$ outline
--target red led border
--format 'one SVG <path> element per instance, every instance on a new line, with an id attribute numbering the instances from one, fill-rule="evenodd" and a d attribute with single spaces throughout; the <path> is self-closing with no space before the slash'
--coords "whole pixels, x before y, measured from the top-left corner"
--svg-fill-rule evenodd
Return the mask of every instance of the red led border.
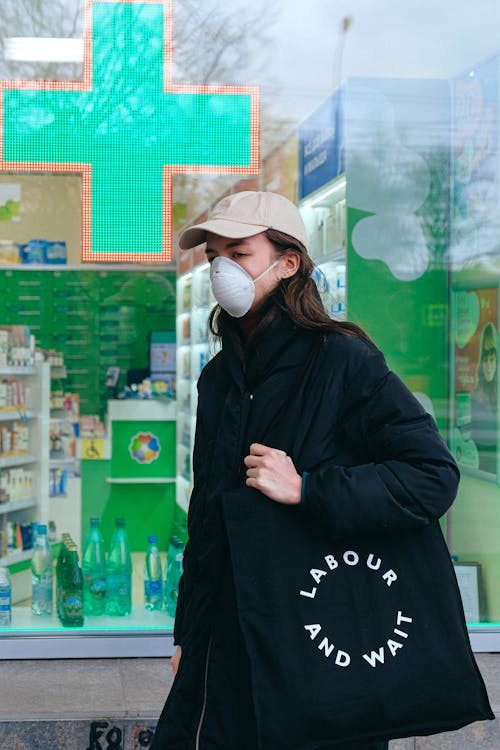
<path id="1" fill-rule="evenodd" d="M 34 162 L 4 162 L 3 157 L 3 127 L 4 89 L 17 89 L 69 91 L 83 91 L 88 92 L 92 90 L 92 6 L 94 2 L 111 2 L 107 0 L 85 0 L 84 17 L 84 73 L 82 82 L 40 81 L 0 81 L 0 171 L 82 173 L 82 262 L 94 262 L 167 263 L 172 261 L 172 174 L 231 174 L 252 175 L 260 172 L 259 89 L 255 86 L 172 85 L 172 0 L 110 0 L 119 3 L 162 4 L 164 8 L 164 67 L 165 93 L 249 95 L 251 100 L 250 143 L 250 166 L 165 165 L 163 169 L 162 238 L 162 253 L 141 252 L 106 253 L 92 252 L 92 227 L 91 223 L 92 207 L 92 168 L 91 164 Z"/>

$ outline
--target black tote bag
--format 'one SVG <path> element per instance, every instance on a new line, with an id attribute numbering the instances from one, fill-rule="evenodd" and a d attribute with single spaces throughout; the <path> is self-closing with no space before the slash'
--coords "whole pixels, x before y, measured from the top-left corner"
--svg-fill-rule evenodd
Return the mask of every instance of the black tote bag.
<path id="1" fill-rule="evenodd" d="M 333 540 L 302 506 L 287 506 L 271 501 L 256 490 L 245 487 L 224 493 L 222 504 L 234 573 L 238 615 L 250 661 L 260 750 L 314 750 L 352 741 L 388 739 L 450 731 L 477 720 L 494 718 L 483 681 L 471 650 L 461 599 L 452 563 L 438 520 L 425 527 L 382 535 L 367 535 Z M 304 395 L 318 358 L 314 351 L 302 374 L 294 399 Z M 295 411 L 290 404 L 281 421 L 280 432 L 293 442 Z M 293 456 L 294 447 L 280 445 Z"/>
<path id="2" fill-rule="evenodd" d="M 223 504 L 235 578 L 238 614 L 251 664 L 255 708 L 263 738 L 261 750 L 310 750 L 350 740 L 388 739 L 450 731 L 477 720 L 494 718 L 470 645 L 454 571 L 438 522 L 422 529 L 372 538 L 368 536 L 331 541 L 300 508 L 274 503 L 248 487 L 226 493 Z"/>

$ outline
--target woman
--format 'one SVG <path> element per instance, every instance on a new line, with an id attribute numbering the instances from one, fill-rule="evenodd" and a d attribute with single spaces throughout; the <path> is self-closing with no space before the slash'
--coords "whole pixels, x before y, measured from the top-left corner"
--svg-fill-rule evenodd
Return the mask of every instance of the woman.
<path id="1" fill-rule="evenodd" d="M 314 267 L 307 253 L 307 233 L 296 206 L 277 194 L 247 191 L 226 197 L 215 206 L 206 222 L 184 230 L 179 242 L 183 249 L 205 243 L 217 305 L 210 317 L 211 332 L 222 339 L 222 350 L 205 366 L 198 383 L 199 396 L 194 457 L 194 485 L 189 512 L 189 538 L 180 590 L 174 637 L 177 647 L 172 662 L 176 677 L 151 746 L 156 750 L 245 750 L 288 748 L 303 750 L 334 747 L 338 750 L 385 750 L 388 742 L 366 739 L 340 744 L 316 723 L 307 739 L 288 737 L 293 715 L 266 715 L 266 698 L 252 676 L 260 656 L 257 642 L 241 624 L 245 604 L 242 586 L 247 584 L 231 556 L 234 529 L 230 520 L 232 491 L 248 487 L 262 499 L 285 507 L 301 506 L 310 522 L 331 531 L 332 538 L 366 532 L 395 533 L 402 529 L 425 526 L 446 511 L 455 497 L 459 474 L 431 419 L 398 379 L 388 371 L 382 356 L 359 326 L 327 317 L 311 275 Z M 264 693 L 272 699 L 287 685 L 273 685 L 273 673 Z M 302 445 L 293 447 L 297 467 L 285 448 L 299 437 Z M 254 531 L 250 521 L 246 533 L 250 540 Z M 288 739 L 270 741 L 270 725 L 274 736 Z M 287 619 L 287 611 L 272 614 Z M 362 726 L 355 729 L 363 737 Z"/>
<path id="2" fill-rule="evenodd" d="M 497 411 L 497 383 L 498 379 L 497 366 L 498 336 L 496 328 L 492 322 L 488 322 L 483 328 L 481 334 L 479 359 L 477 369 L 476 387 L 471 396 L 471 417 L 470 434 L 477 447 L 479 460 L 479 469 L 494 475 L 497 475 L 497 446 L 498 434 Z"/>

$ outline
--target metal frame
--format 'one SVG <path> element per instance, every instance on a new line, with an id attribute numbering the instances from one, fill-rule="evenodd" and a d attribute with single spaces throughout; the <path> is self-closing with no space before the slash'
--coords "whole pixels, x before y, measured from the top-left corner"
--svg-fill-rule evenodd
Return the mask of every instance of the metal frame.
<path id="1" fill-rule="evenodd" d="M 119 630 L 102 632 L 97 631 L 73 632 L 26 632 L 12 633 L 0 638 L 0 660 L 22 660 L 89 658 L 169 657 L 174 653 L 173 636 L 171 632 L 163 631 L 133 631 L 125 633 Z"/>
<path id="2" fill-rule="evenodd" d="M 469 628 L 469 635 L 473 651 L 477 653 L 484 652 L 488 652 L 492 653 L 496 652 L 500 652 L 500 627 L 491 625 L 493 626 L 475 627 Z"/>
<path id="3" fill-rule="evenodd" d="M 133 631 L 126 633 L 120 630 L 101 632 L 49 632 L 22 632 L 0 636 L 0 660 L 22 660 L 88 658 L 96 658 L 171 657 L 175 649 L 172 632 L 162 631 Z M 500 628 L 496 626 L 470 627 L 469 634 L 473 651 L 479 653 L 500 651 Z"/>

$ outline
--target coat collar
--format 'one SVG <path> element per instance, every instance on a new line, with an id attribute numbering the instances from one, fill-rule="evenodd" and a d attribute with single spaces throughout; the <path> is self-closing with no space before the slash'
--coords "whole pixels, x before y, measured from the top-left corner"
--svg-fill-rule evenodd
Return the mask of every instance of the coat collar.
<path id="1" fill-rule="evenodd" d="M 237 356 L 229 342 L 223 342 L 223 356 L 225 365 L 240 391 L 248 390 L 252 391 L 275 371 L 288 369 L 304 364 L 313 344 L 317 339 L 318 334 L 298 327 L 286 315 L 281 315 L 271 323 L 267 330 L 248 342 L 245 352 L 245 358 L 244 362 Z"/>

